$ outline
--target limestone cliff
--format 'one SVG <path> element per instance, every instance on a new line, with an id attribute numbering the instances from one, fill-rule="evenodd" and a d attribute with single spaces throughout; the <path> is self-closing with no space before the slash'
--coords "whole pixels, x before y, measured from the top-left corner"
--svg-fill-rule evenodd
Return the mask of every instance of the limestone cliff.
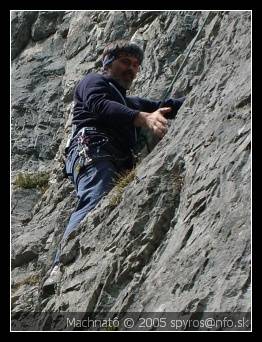
<path id="1" fill-rule="evenodd" d="M 95 312 L 110 311 L 160 312 L 251 311 L 250 279 L 251 229 L 250 216 L 251 170 L 251 13 L 247 11 L 202 12 L 198 11 L 46 11 L 18 12 L 11 15 L 12 94 L 12 247 L 12 311 L 14 318 L 21 313 L 37 311 Z M 145 58 L 139 75 L 133 84 L 130 94 L 158 100 L 170 85 L 207 15 L 207 20 L 173 88 L 172 94 L 188 96 L 176 118 L 170 122 L 168 133 L 136 167 L 136 177 L 125 187 L 120 200 L 112 205 L 115 194 L 115 189 L 99 204 L 81 225 L 74 237 L 64 248 L 61 282 L 55 294 L 45 295 L 42 290 L 43 279 L 50 266 L 58 242 L 76 202 L 73 186 L 62 175 L 62 154 L 70 127 L 69 116 L 73 103 L 74 86 L 88 72 L 101 70 L 101 53 L 108 42 L 121 38 L 133 39 L 144 48 Z M 16 180 L 20 172 L 29 173 L 45 172 L 50 179 L 44 187 L 18 187 Z M 44 323 L 47 330 L 50 324 Z"/>

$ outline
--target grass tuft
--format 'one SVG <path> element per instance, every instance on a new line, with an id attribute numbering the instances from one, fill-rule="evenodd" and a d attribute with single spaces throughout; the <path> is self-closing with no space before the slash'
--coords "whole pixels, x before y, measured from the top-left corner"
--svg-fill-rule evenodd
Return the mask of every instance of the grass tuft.
<path id="1" fill-rule="evenodd" d="M 44 192 L 47 188 L 48 187 L 49 175 L 47 172 L 38 172 L 36 173 L 19 173 L 16 177 L 14 183 L 17 187 L 27 189 L 31 189 L 36 188 Z"/>
<path id="2" fill-rule="evenodd" d="M 112 207 L 116 207 L 121 201 L 123 192 L 127 185 L 132 182 L 135 178 L 135 171 L 133 168 L 131 171 L 129 170 L 121 174 L 115 185 L 114 189 L 114 193 L 111 199 L 109 205 Z"/>

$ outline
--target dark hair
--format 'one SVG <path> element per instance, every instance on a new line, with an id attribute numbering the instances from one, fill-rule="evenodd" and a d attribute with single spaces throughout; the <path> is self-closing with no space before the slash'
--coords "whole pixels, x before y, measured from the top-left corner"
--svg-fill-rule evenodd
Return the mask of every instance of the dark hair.
<path id="1" fill-rule="evenodd" d="M 140 64 L 142 63 L 144 55 L 143 51 L 136 43 L 124 40 L 118 40 L 113 42 L 106 46 L 103 52 L 102 58 L 104 61 L 105 56 L 113 57 L 111 56 L 113 56 L 117 58 L 119 55 L 119 53 L 124 52 L 134 56 L 138 59 Z"/>

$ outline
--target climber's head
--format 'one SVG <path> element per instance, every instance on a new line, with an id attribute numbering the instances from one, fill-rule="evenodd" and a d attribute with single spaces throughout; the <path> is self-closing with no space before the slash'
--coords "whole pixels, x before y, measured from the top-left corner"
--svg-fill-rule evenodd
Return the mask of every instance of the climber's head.
<path id="1" fill-rule="evenodd" d="M 143 52 L 141 48 L 135 43 L 123 40 L 119 40 L 110 44 L 104 49 L 102 58 L 103 60 L 103 73 L 109 76 L 118 81 L 119 84 L 126 89 L 129 89 L 133 81 L 136 76 L 143 59 Z"/>

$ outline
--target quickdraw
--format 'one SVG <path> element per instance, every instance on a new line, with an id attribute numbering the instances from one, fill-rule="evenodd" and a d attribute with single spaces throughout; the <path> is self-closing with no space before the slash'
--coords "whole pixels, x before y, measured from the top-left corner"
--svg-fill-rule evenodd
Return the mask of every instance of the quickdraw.
<path id="1" fill-rule="evenodd" d="M 133 164 L 138 156 L 130 148 L 130 155 L 124 155 L 120 153 L 118 149 L 115 148 L 111 142 L 111 140 L 108 136 L 101 132 L 98 132 L 95 128 L 85 127 L 79 131 L 75 138 L 77 143 L 77 152 L 79 157 L 75 165 L 75 169 L 78 173 L 83 167 L 87 166 L 100 159 L 110 158 L 112 161 L 118 165 L 126 162 L 132 155 Z M 105 144 L 106 146 L 100 153 L 100 150 Z"/>
<path id="2" fill-rule="evenodd" d="M 85 134 L 85 131 L 81 131 L 78 137 L 77 138 L 77 142 L 78 146 L 77 148 L 78 150 L 79 160 L 76 168 L 79 172 L 81 168 L 90 164 L 93 162 L 93 158 L 90 155 L 90 148 L 93 147 L 100 147 L 106 144 L 109 140 L 106 136 L 101 136 L 101 134 L 93 134 L 89 136 Z"/>

